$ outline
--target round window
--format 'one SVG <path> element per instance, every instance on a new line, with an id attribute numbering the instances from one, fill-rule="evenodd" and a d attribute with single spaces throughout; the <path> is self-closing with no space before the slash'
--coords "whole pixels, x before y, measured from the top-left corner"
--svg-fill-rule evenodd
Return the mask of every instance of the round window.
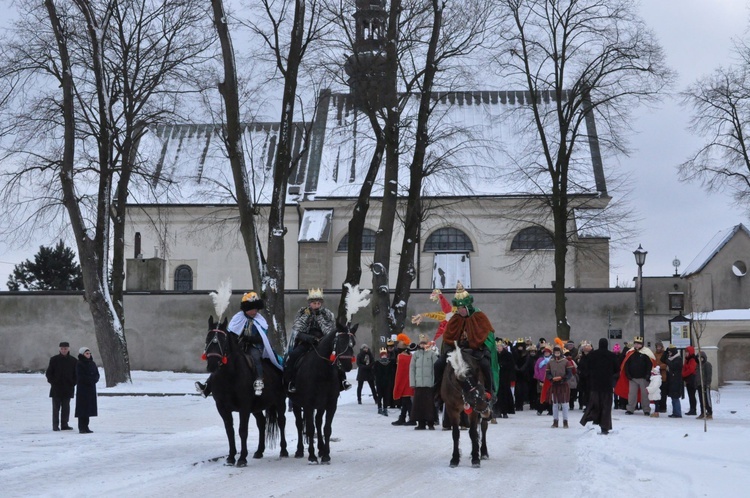
<path id="1" fill-rule="evenodd" d="M 747 265 L 742 261 L 739 260 L 734 262 L 732 266 L 732 270 L 734 274 L 735 275 L 739 277 L 745 276 L 747 272 Z"/>

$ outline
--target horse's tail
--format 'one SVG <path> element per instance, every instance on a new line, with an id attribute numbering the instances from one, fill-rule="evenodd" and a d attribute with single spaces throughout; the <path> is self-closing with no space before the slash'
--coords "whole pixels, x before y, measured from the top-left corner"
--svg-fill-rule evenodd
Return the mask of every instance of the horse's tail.
<path id="1" fill-rule="evenodd" d="M 274 449 L 279 438 L 278 409 L 276 406 L 272 406 L 265 410 L 266 420 L 266 446 L 272 449 Z"/>

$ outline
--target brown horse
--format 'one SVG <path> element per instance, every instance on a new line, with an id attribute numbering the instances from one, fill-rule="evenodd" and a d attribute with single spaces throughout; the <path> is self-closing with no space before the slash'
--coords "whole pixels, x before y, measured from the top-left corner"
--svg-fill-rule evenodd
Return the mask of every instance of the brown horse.
<path id="1" fill-rule="evenodd" d="M 452 427 L 453 445 L 453 454 L 450 463 L 450 467 L 457 467 L 460 459 L 459 443 L 460 437 L 460 431 L 459 424 L 462 411 L 466 412 L 469 420 L 469 434 L 472 444 L 471 459 L 473 468 L 480 468 L 480 445 L 478 427 L 481 423 L 481 459 L 489 459 L 486 441 L 486 434 L 491 413 L 490 404 L 485 394 L 485 381 L 477 360 L 470 352 L 457 349 L 448 354 L 446 368 L 444 372 L 441 388 L 441 395 L 446 408 L 446 414 Z"/>

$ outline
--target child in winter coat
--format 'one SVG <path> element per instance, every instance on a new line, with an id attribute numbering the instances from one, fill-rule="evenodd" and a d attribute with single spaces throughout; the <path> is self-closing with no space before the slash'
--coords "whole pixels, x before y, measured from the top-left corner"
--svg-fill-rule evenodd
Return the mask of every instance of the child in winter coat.
<path id="1" fill-rule="evenodd" d="M 656 364 L 651 371 L 650 382 L 646 389 L 648 394 L 649 402 L 653 404 L 654 408 L 651 412 L 651 417 L 659 417 L 659 413 L 661 394 L 661 387 L 662 381 L 660 367 Z"/>

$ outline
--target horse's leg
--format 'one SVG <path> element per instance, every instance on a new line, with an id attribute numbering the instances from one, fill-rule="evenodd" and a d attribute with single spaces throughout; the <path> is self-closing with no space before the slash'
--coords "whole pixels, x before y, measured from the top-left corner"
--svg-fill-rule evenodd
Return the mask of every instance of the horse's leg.
<path id="1" fill-rule="evenodd" d="M 488 422 L 486 418 L 482 418 L 481 427 L 481 459 L 485 460 L 489 458 L 487 446 L 486 436 L 488 428 Z"/>
<path id="2" fill-rule="evenodd" d="M 262 411 L 253 413 L 256 420 L 256 425 L 258 429 L 258 446 L 256 451 L 253 456 L 253 458 L 258 459 L 262 458 L 265 449 L 266 427 L 266 420 L 265 415 Z"/>
<path id="3" fill-rule="evenodd" d="M 471 459 L 472 467 L 476 468 L 480 468 L 479 445 L 478 421 L 479 415 L 475 412 L 471 414 L 470 419 L 469 435 L 471 440 Z"/>
<path id="4" fill-rule="evenodd" d="M 247 463 L 247 457 L 248 453 L 247 444 L 248 431 L 250 412 L 249 408 L 243 408 L 240 412 L 240 417 L 239 432 L 241 447 L 240 456 L 236 465 L 238 467 L 245 467 Z"/>
<path id="5" fill-rule="evenodd" d="M 293 411 L 295 418 L 295 424 L 297 431 L 297 435 L 298 439 L 297 448 L 295 454 L 295 458 L 302 458 L 304 455 L 304 445 L 303 447 L 305 420 L 301 408 L 294 404 L 293 407 Z"/>
<path id="6" fill-rule="evenodd" d="M 324 464 L 330 464 L 330 440 L 332 432 L 332 421 L 334 417 L 335 413 L 335 408 L 333 409 L 326 410 L 325 417 L 325 424 L 323 428 L 324 437 L 321 448 L 319 452 L 321 455 L 321 462 Z"/>
<path id="7" fill-rule="evenodd" d="M 217 409 L 224 423 L 225 430 L 227 437 L 229 448 L 229 453 L 226 459 L 226 465 L 234 465 L 236 461 L 235 459 L 236 453 L 235 436 L 234 432 L 232 412 L 221 407 L 217 406 Z"/>
<path id="8" fill-rule="evenodd" d="M 274 408 L 277 412 L 277 423 L 280 436 L 280 457 L 284 458 L 289 456 L 285 434 L 286 417 L 285 413 L 286 409 L 286 405 L 284 397 L 282 396 Z"/>
<path id="9" fill-rule="evenodd" d="M 450 461 L 450 467 L 454 468 L 459 465 L 460 457 L 459 443 L 460 439 L 460 430 L 458 421 L 451 416 L 451 420 L 453 443 L 453 452 L 452 457 Z"/>
<path id="10" fill-rule="evenodd" d="M 311 464 L 317 464 L 318 462 L 315 452 L 315 417 L 316 419 L 315 410 L 311 407 L 304 409 L 306 436 L 308 440 L 308 462 Z"/>

